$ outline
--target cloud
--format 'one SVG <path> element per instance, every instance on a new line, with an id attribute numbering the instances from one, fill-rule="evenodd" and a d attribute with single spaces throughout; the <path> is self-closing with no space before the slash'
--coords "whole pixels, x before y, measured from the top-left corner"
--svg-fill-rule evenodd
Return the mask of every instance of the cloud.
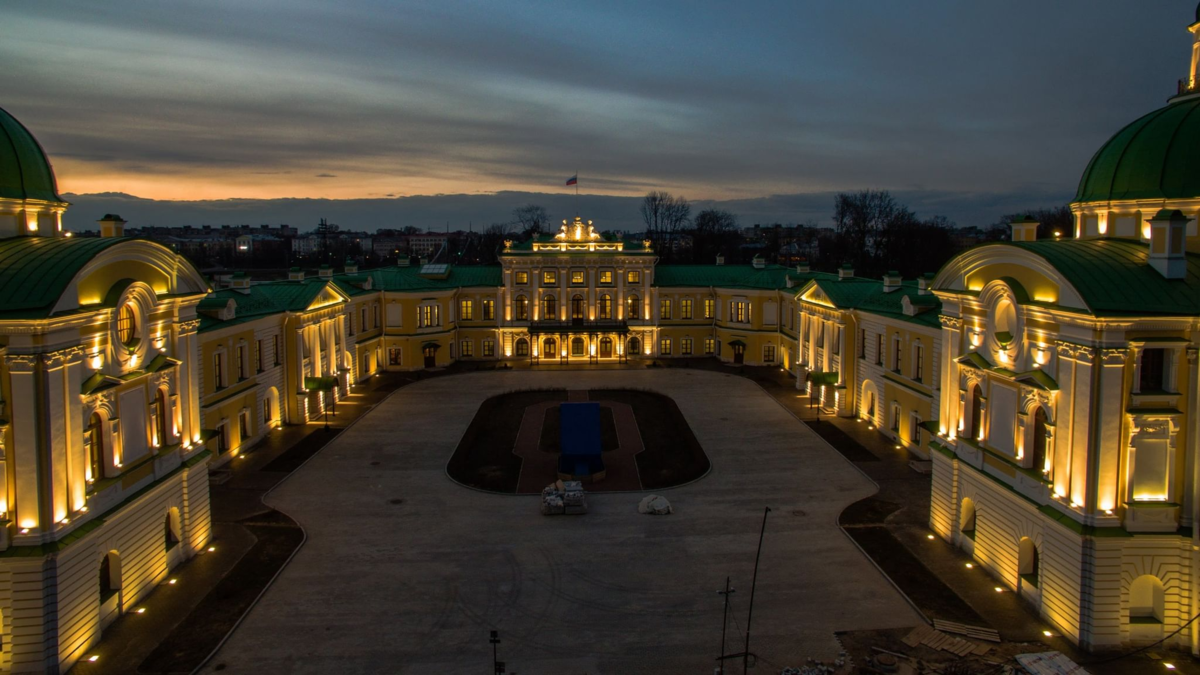
<path id="1" fill-rule="evenodd" d="M 868 187 L 974 195 L 1070 191 L 1095 148 L 1125 123 L 1159 104 L 1187 59 L 1186 12 L 1155 2 L 1132 14 L 1123 2 L 1100 0 L 1082 14 L 1068 5 L 1020 0 L 1000 6 L 939 1 L 709 6 L 697 3 L 487 4 L 256 2 L 182 0 L 169 6 L 78 1 L 10 7 L 0 28 L 0 85 L 7 109 L 33 130 L 54 160 L 62 188 L 78 192 L 122 191 L 156 197 L 327 197 L 550 190 L 578 169 L 584 189 L 624 197 L 662 188 L 706 199 L 743 199 Z M 1094 35 L 1117 33 L 1152 50 L 1096 50 Z"/>

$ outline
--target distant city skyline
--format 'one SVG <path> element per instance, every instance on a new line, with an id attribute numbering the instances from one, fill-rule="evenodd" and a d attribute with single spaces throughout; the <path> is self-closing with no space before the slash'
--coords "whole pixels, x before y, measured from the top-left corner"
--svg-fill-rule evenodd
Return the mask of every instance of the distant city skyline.
<path id="1" fill-rule="evenodd" d="M 0 27 L 0 104 L 29 126 L 51 157 L 63 192 L 77 195 L 118 192 L 156 200 L 252 200 L 290 198 L 377 200 L 420 195 L 526 192 L 569 195 L 565 180 L 577 171 L 582 193 L 634 198 L 652 189 L 667 189 L 695 201 L 730 200 L 771 205 L 771 195 L 808 196 L 867 187 L 943 197 L 948 211 L 913 206 L 923 215 L 947 215 L 964 225 L 982 224 L 991 203 L 1036 206 L 1069 200 L 1091 154 L 1121 125 L 1166 101 L 1187 63 L 1192 2 L 1134 4 L 1109 0 L 1079 6 L 1026 0 L 998 5 L 936 1 L 879 4 L 863 0 L 811 6 L 794 3 L 573 5 L 533 3 L 429 5 L 384 3 L 209 2 L 13 3 Z M 183 225 L 199 205 L 166 204 Z M 441 220 L 474 211 L 460 204 Z"/>

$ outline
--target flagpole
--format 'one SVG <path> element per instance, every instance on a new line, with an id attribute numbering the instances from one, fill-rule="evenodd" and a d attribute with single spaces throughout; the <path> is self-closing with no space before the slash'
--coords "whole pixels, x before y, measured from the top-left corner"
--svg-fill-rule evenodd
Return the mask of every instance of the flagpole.
<path id="1" fill-rule="evenodd" d="M 579 188 L 578 181 L 578 168 L 575 175 L 576 179 L 575 183 L 576 191 L 576 216 L 578 217 L 579 212 L 578 205 Z"/>

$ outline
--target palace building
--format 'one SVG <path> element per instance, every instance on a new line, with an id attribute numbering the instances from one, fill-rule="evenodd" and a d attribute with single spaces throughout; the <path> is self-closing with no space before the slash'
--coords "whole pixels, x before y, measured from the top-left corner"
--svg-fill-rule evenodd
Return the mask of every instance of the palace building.
<path id="1" fill-rule="evenodd" d="M 651 244 L 598 233 L 590 220 L 564 220 L 559 233 L 505 244 L 498 266 L 400 265 L 375 269 L 293 269 L 286 280 L 257 282 L 241 273 L 215 291 L 186 259 L 160 244 L 123 237 L 125 222 L 113 214 L 100 219 L 101 237 L 79 238 L 61 230 L 64 210 L 50 163 L 29 130 L 0 109 L 0 672 L 63 672 L 87 654 L 107 625 L 136 606 L 181 563 L 210 544 L 209 474 L 280 425 L 320 422 L 353 387 L 384 371 L 432 369 L 463 361 L 541 367 L 701 357 L 788 370 L 820 409 L 873 426 L 932 470 L 930 527 L 1034 607 L 1049 625 L 1088 650 L 1161 641 L 1200 654 L 1200 621 L 1175 634 L 1200 613 L 1200 460 L 1200 231 L 1200 84 L 1200 9 L 1190 73 L 1168 104 L 1121 129 L 1086 166 L 1074 203 L 1075 239 L 1038 241 L 1034 221 L 1012 223 L 1012 240 L 971 248 L 923 279 L 863 279 L 847 267 L 834 274 L 767 264 L 660 265 Z"/>
<path id="2" fill-rule="evenodd" d="M 99 639 L 102 629 L 165 581 L 171 569 L 209 544 L 210 530 L 206 432 L 200 417 L 197 310 L 210 288 L 188 261 L 160 245 L 116 236 L 86 239 L 64 236 L 60 217 L 68 205 L 58 196 L 53 170 L 35 139 L 20 123 L 0 109 L 0 672 L 61 672 L 81 658 Z M 105 220 L 106 234 L 119 235 L 120 219 Z"/>
<path id="3" fill-rule="evenodd" d="M 932 441 L 933 475 L 931 527 L 1034 606 L 1055 629 L 1087 649 L 1146 644 L 1167 638 L 1169 645 L 1200 652 L 1200 622 L 1176 633 L 1200 613 L 1200 559 L 1197 442 L 1200 420 L 1200 235 L 1196 234 L 1200 211 L 1200 93 L 1197 89 L 1200 10 L 1189 29 L 1196 37 L 1190 73 L 1168 104 L 1123 128 L 1099 150 L 1084 171 L 1072 209 L 1076 217 L 1075 240 L 1036 241 L 1036 222 L 1014 222 L 1011 242 L 980 246 L 961 254 L 944 267 L 933 282 L 933 292 L 942 302 L 936 437 Z"/>

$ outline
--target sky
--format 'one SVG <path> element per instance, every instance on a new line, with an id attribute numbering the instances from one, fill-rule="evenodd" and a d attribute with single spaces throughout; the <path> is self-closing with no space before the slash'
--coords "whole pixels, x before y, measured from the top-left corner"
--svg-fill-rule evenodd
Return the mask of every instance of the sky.
<path id="1" fill-rule="evenodd" d="M 983 220 L 990 209 L 1048 206 L 1068 202 L 1090 157 L 1118 128 L 1164 103 L 1188 68 L 1194 0 L 1129 0 L 966 2 L 961 0 L 734 2 L 441 2 L 266 0 L 56 2 L 9 0 L 0 27 L 0 104 L 32 130 L 52 158 L 62 193 L 114 193 L 176 203 L 179 222 L 213 212 L 272 222 L 269 200 L 317 199 L 330 208 L 384 205 L 361 220 L 407 218 L 403 197 L 431 195 L 570 194 L 564 180 L 578 171 L 581 193 L 630 198 L 661 188 L 703 203 L 735 205 L 785 222 L 805 219 L 788 201 L 808 197 L 830 205 L 835 191 L 878 187 L 907 195 L 922 208 L 965 221 Z M 463 199 L 456 211 L 421 213 L 419 225 L 464 217 L 486 219 L 498 201 Z M 67 214 L 84 224 L 98 214 Z"/>

